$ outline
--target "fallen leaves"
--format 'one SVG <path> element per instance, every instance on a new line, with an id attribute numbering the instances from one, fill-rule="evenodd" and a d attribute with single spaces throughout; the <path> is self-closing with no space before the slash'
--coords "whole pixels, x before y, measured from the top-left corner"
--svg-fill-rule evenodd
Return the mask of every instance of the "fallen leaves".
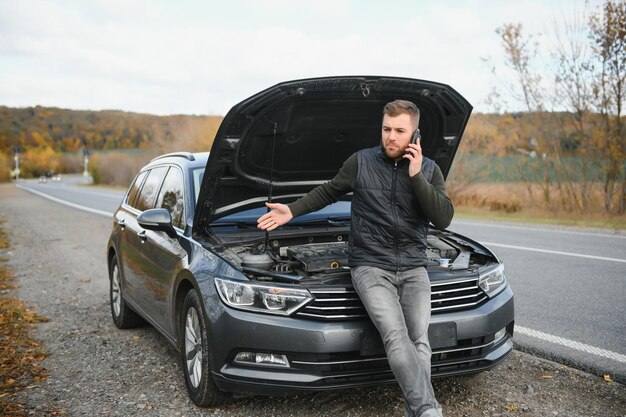
<path id="1" fill-rule="evenodd" d="M 507 403 L 506 410 L 510 412 L 514 412 L 518 410 L 518 406 L 516 404 L 512 403 L 508 404 Z"/>
<path id="2" fill-rule="evenodd" d="M 14 288 L 12 273 L 5 266 L 0 264 L 0 289 L 4 291 L 0 297 L 0 398 L 10 398 L 11 394 L 24 389 L 33 387 L 32 382 L 41 382 L 47 378 L 48 372 L 41 365 L 47 354 L 42 344 L 29 336 L 33 324 L 49 321 L 30 309 L 20 300 L 5 295 L 8 289 Z M 0 400 L 0 415 L 25 415 L 22 404 Z M 8 247 L 4 233 L 0 227 L 0 248 Z"/>
<path id="3" fill-rule="evenodd" d="M 613 382 L 613 378 L 609 375 L 604 375 L 603 378 L 605 382 Z"/>
<path id="4" fill-rule="evenodd" d="M 39 382 L 45 380 L 48 372 L 40 366 L 46 355 L 45 349 L 40 342 L 30 337 L 29 332 L 33 324 L 48 321 L 27 308 L 22 301 L 10 297 L 1 297 L 0 302 L 0 394 L 11 393 L 23 388 L 30 382 Z"/>

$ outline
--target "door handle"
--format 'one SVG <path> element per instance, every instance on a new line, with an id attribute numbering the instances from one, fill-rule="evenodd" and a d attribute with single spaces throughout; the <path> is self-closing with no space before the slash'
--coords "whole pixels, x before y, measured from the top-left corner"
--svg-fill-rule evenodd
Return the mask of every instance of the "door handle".
<path id="1" fill-rule="evenodd" d="M 147 238 L 145 230 L 142 231 L 137 233 L 138 237 L 141 239 L 142 243 L 146 243 L 145 242 Z"/>

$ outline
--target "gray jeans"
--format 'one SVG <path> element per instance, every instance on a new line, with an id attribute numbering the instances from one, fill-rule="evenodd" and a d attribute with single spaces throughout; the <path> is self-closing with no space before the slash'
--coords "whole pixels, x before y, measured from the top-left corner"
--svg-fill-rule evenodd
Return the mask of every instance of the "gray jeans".
<path id="1" fill-rule="evenodd" d="M 396 272 L 368 266 L 352 267 L 352 282 L 372 321 L 381 335 L 390 366 L 405 397 L 405 416 L 410 417 L 443 417 L 441 408 L 435 397 L 431 381 L 431 352 L 428 336 L 428 328 L 430 317 L 430 308 L 431 292 L 430 283 L 426 270 L 422 267 L 406 271 Z"/>

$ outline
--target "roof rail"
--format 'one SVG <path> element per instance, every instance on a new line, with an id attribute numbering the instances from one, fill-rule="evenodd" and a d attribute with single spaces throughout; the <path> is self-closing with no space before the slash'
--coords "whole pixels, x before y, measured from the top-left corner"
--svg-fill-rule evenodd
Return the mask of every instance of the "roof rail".
<path id="1" fill-rule="evenodd" d="M 170 153 L 158 156 L 152 159 L 150 162 L 152 162 L 159 159 L 170 157 L 181 157 L 186 159 L 190 161 L 194 161 L 195 159 L 193 153 L 189 152 L 172 152 L 174 153 Z"/>

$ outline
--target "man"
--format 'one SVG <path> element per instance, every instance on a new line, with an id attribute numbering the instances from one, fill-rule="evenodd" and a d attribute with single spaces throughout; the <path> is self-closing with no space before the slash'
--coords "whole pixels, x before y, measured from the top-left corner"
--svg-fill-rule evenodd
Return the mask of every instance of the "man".
<path id="1" fill-rule="evenodd" d="M 431 351 L 428 338 L 428 328 L 430 316 L 430 282 L 425 268 L 428 224 L 432 222 L 436 227 L 445 228 L 450 224 L 454 210 L 445 190 L 443 176 L 435 162 L 423 156 L 420 142 L 410 143 L 419 123 L 419 110 L 411 101 L 397 100 L 387 104 L 383 110 L 381 146 L 359 151 L 348 158 L 336 176 L 330 181 L 316 188 L 300 199 L 290 205 L 266 203 L 272 210 L 259 218 L 257 227 L 270 231 L 288 222 L 293 218 L 319 209 L 338 200 L 344 194 L 353 191 L 349 262 L 354 286 L 382 338 L 391 368 L 405 396 L 405 415 L 412 417 L 442 417 L 442 410 L 435 398 L 430 378 Z"/>

